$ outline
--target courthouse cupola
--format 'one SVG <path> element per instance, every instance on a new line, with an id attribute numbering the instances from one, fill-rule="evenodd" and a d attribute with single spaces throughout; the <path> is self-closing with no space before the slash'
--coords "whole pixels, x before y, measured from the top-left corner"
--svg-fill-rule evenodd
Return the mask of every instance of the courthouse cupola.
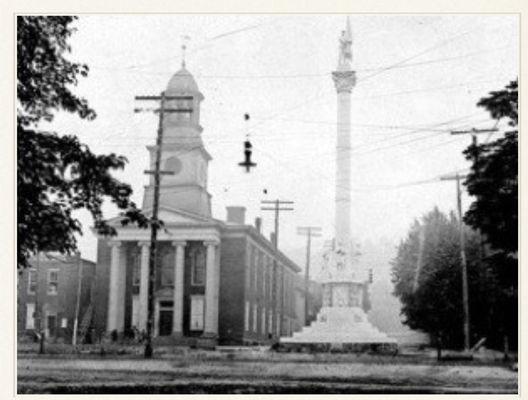
<path id="1" fill-rule="evenodd" d="M 162 176 L 160 184 L 160 196 L 159 203 L 161 207 L 166 206 L 172 209 L 177 209 L 210 218 L 211 212 L 210 196 L 207 190 L 207 181 L 208 163 L 211 159 L 209 153 L 205 150 L 201 136 L 202 130 L 200 123 L 200 104 L 204 97 L 200 91 L 194 78 L 182 62 L 182 67 L 170 79 L 164 93 L 165 97 L 165 112 L 163 116 L 163 144 L 161 158 L 161 169 L 172 173 Z M 143 208 L 149 210 L 152 206 L 154 183 L 154 178 L 151 174 L 149 184 L 146 188 L 144 197 Z M 150 170 L 154 169 L 156 157 L 156 146 L 149 146 L 150 158 Z"/>
<path id="2" fill-rule="evenodd" d="M 189 126 L 193 126 L 201 130 L 199 123 L 199 111 L 200 103 L 204 98 L 194 78 L 184 66 L 172 76 L 168 84 L 165 94 L 168 98 L 165 106 L 172 111 L 165 116 L 166 123 L 170 125 Z"/>
<path id="3" fill-rule="evenodd" d="M 194 78 L 186 68 L 182 67 L 179 71 L 174 74 L 170 80 L 167 87 L 166 94 L 179 94 L 183 93 L 192 94 L 200 94 L 198 87 Z"/>

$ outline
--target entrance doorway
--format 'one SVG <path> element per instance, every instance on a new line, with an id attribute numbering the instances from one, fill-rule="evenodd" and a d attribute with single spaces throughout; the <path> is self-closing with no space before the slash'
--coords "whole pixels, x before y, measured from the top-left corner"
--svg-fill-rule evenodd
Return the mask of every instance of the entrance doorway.
<path id="1" fill-rule="evenodd" d="M 56 315 L 48 315 L 47 317 L 47 321 L 48 337 L 55 337 L 56 335 L 57 318 Z"/>
<path id="2" fill-rule="evenodd" d="M 159 332 L 159 336 L 167 336 L 171 335 L 172 331 L 173 323 L 173 301 L 160 301 L 159 306 L 160 304 L 159 311 L 159 326 L 158 324 Z"/>

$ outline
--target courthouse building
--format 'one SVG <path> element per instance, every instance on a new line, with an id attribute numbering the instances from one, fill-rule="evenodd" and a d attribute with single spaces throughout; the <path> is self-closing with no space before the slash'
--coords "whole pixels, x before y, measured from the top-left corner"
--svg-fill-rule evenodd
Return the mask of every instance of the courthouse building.
<path id="1" fill-rule="evenodd" d="M 154 296 L 154 335 L 157 341 L 178 344 L 240 344 L 267 343 L 292 332 L 304 318 L 296 304 L 296 289 L 300 268 L 274 246 L 261 232 L 259 219 L 253 224 L 245 224 L 245 207 L 228 207 L 226 222 L 211 217 L 211 195 L 207 192 L 208 164 L 211 159 L 201 140 L 200 105 L 203 98 L 192 75 L 183 67 L 170 80 L 166 89 L 166 108 L 172 110 L 164 115 L 161 169 L 174 174 L 161 176 L 159 215 L 165 226 L 158 233 L 158 255 L 156 266 Z M 110 221 L 119 234 L 113 238 L 98 237 L 94 320 L 97 333 L 101 335 L 114 331 L 125 335 L 132 330 L 144 331 L 146 327 L 148 301 L 147 292 L 150 230 L 121 225 L 119 216 Z M 143 211 L 148 215 L 152 213 L 154 176 L 144 190 Z M 156 146 L 149 146 L 150 158 L 150 170 L 154 169 Z"/>

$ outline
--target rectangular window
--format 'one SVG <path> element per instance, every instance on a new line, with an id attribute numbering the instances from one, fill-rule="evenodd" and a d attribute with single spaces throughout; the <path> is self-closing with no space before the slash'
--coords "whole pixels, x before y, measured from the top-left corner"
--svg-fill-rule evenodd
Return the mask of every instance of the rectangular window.
<path id="1" fill-rule="evenodd" d="M 201 295 L 192 295 L 191 298 L 190 326 L 190 330 L 195 331 L 202 331 L 204 328 L 204 297 Z"/>
<path id="2" fill-rule="evenodd" d="M 266 332 L 266 327 L 265 329 L 266 323 L 266 309 L 264 308 L 262 308 L 261 313 L 261 327 L 260 332 L 263 334 L 267 333 Z"/>
<path id="3" fill-rule="evenodd" d="M 257 309 L 257 304 L 254 304 L 253 307 L 253 332 L 257 333 L 257 327 L 258 317 L 257 313 L 258 307 Z"/>
<path id="4" fill-rule="evenodd" d="M 245 331 L 249 331 L 249 319 L 250 309 L 250 305 L 249 301 L 246 301 L 245 304 L 245 316 L 244 329 Z"/>
<path id="5" fill-rule="evenodd" d="M 188 96 L 183 96 L 173 100 L 174 104 L 173 109 L 176 111 L 175 116 L 176 120 L 181 121 L 190 121 L 192 116 L 193 108 L 193 104 L 192 97 Z"/>
<path id="6" fill-rule="evenodd" d="M 163 266 L 161 270 L 161 285 L 164 287 L 172 287 L 174 284 L 174 279 L 173 267 L 169 265 L 168 266 L 164 265 Z"/>
<path id="7" fill-rule="evenodd" d="M 256 289 L 255 291 L 257 280 L 256 274 L 257 270 L 257 253 L 256 249 L 252 246 L 251 259 L 251 292 L 255 295 Z"/>
<path id="8" fill-rule="evenodd" d="M 269 292 L 268 297 L 270 302 L 272 301 L 273 297 L 273 266 L 271 258 L 269 258 L 268 261 L 268 281 L 269 279 L 268 288 Z"/>
<path id="9" fill-rule="evenodd" d="M 58 293 L 58 276 L 59 270 L 57 269 L 50 269 L 49 271 L 48 269 L 47 289 L 47 293 L 51 295 L 54 295 Z"/>
<path id="10" fill-rule="evenodd" d="M 133 256 L 133 264 L 132 277 L 133 293 L 137 294 L 138 292 L 139 294 L 140 282 L 140 278 L 141 258 L 141 254 L 138 250 Z"/>
<path id="11" fill-rule="evenodd" d="M 201 286 L 205 285 L 206 275 L 206 256 L 205 252 L 203 248 L 197 248 L 190 257 L 192 257 L 191 262 L 192 262 L 191 275 L 191 282 L 193 286 Z"/>
<path id="12" fill-rule="evenodd" d="M 33 303 L 27 303 L 26 306 L 26 329 L 35 329 L 35 304 Z"/>
<path id="13" fill-rule="evenodd" d="M 251 270 L 252 250 L 252 246 L 248 246 L 247 264 L 246 273 L 246 292 L 250 292 L 251 286 Z"/>
<path id="14" fill-rule="evenodd" d="M 28 282 L 27 293 L 30 294 L 35 294 L 36 292 L 37 284 L 37 280 L 38 276 L 37 275 L 37 271 L 31 268 L 28 272 Z"/>
<path id="15" fill-rule="evenodd" d="M 259 301 L 261 298 L 262 292 L 261 288 L 262 284 L 262 252 L 259 251 L 257 257 L 257 285 L 256 290 Z"/>

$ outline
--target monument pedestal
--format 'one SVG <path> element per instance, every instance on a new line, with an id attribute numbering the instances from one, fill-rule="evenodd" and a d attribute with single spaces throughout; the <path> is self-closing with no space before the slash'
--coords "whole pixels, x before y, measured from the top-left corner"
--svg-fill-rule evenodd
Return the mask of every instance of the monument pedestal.
<path id="1" fill-rule="evenodd" d="M 305 327 L 300 331 L 294 333 L 292 337 L 280 338 L 279 349 L 287 351 L 334 352 L 360 352 L 371 351 L 381 353 L 393 353 L 397 351 L 397 341 L 381 332 L 368 321 L 367 316 L 361 305 L 366 284 L 352 281 L 330 282 L 324 285 L 324 293 L 323 306 L 318 314 L 317 319 L 309 326 Z"/>

